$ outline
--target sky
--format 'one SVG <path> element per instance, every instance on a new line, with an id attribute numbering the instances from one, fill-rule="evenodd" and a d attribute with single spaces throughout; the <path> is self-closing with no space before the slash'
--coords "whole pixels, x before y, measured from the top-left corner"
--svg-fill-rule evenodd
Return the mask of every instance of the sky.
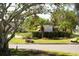
<path id="1" fill-rule="evenodd" d="M 49 14 L 36 14 L 40 17 L 46 19 L 50 19 L 51 15 Z"/>
<path id="2" fill-rule="evenodd" d="M 38 16 L 45 19 L 49 19 L 49 21 L 51 17 L 50 13 L 46 13 L 48 14 L 37 14 Z M 45 5 L 47 9 L 49 9 L 53 11 L 53 8 L 55 8 L 55 6 L 50 7 L 50 6 L 51 5 L 47 4 Z M 74 8 L 73 4 L 72 6 L 66 6 L 65 9 L 69 8 L 69 10 L 73 10 Z M 11 11 L 15 9 L 14 7 L 14 3 L 13 2 L 12 7 L 11 7 L 7 10 Z"/>
<path id="3" fill-rule="evenodd" d="M 38 16 L 45 19 L 49 19 L 50 21 L 51 15 L 49 13 L 47 14 L 37 14 Z M 69 5 L 71 6 L 66 6 L 65 9 L 73 10 L 74 9 L 74 5 Z M 51 9 L 56 7 L 54 6 L 50 7 L 49 3 L 48 5 L 47 3 L 46 6 L 47 8 L 52 10 L 53 12 L 53 9 Z"/>

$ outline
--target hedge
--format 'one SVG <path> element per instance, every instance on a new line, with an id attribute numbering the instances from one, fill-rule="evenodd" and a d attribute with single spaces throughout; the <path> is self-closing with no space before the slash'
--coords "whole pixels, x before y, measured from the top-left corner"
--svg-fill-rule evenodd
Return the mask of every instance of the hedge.
<path id="1" fill-rule="evenodd" d="M 43 35 L 43 37 L 51 38 L 56 37 L 70 37 L 71 35 L 71 33 L 63 32 L 44 32 Z M 42 38 L 42 32 L 32 32 L 33 37 Z"/>

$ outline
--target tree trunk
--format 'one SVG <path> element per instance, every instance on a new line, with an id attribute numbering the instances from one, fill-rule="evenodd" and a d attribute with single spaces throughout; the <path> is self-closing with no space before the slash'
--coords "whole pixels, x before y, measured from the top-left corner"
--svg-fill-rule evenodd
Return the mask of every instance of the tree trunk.
<path id="1" fill-rule="evenodd" d="M 8 43 L 2 42 L 0 42 L 1 43 L 0 46 L 0 55 L 8 56 L 9 54 Z"/>
<path id="2" fill-rule="evenodd" d="M 44 36 L 44 29 L 43 25 L 41 25 L 41 29 L 42 39 Z"/>
<path id="3" fill-rule="evenodd" d="M 8 43 L 7 43 L 3 45 L 3 51 L 4 55 L 9 55 L 9 52 Z"/>
<path id="4" fill-rule="evenodd" d="M 42 39 L 44 36 L 44 32 L 42 30 L 41 34 L 42 32 Z"/>

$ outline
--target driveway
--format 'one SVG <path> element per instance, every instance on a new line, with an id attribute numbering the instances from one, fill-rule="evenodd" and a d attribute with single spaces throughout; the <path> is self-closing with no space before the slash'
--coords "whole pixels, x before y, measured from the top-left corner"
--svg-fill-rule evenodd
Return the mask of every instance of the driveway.
<path id="1" fill-rule="evenodd" d="M 79 53 L 79 44 L 9 44 L 9 48 L 16 48 L 17 47 L 19 49 L 30 49 L 43 50 L 47 50 L 45 51 L 49 50 L 47 51 L 53 51 L 51 50 L 56 51 L 68 52 L 73 53 Z"/>

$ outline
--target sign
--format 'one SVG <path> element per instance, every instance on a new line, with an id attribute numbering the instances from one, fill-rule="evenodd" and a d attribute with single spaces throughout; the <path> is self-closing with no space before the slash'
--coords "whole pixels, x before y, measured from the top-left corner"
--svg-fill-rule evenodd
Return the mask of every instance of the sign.
<path id="1" fill-rule="evenodd" d="M 43 25 L 44 29 L 44 32 L 52 32 L 53 30 L 53 26 L 51 25 Z"/>

